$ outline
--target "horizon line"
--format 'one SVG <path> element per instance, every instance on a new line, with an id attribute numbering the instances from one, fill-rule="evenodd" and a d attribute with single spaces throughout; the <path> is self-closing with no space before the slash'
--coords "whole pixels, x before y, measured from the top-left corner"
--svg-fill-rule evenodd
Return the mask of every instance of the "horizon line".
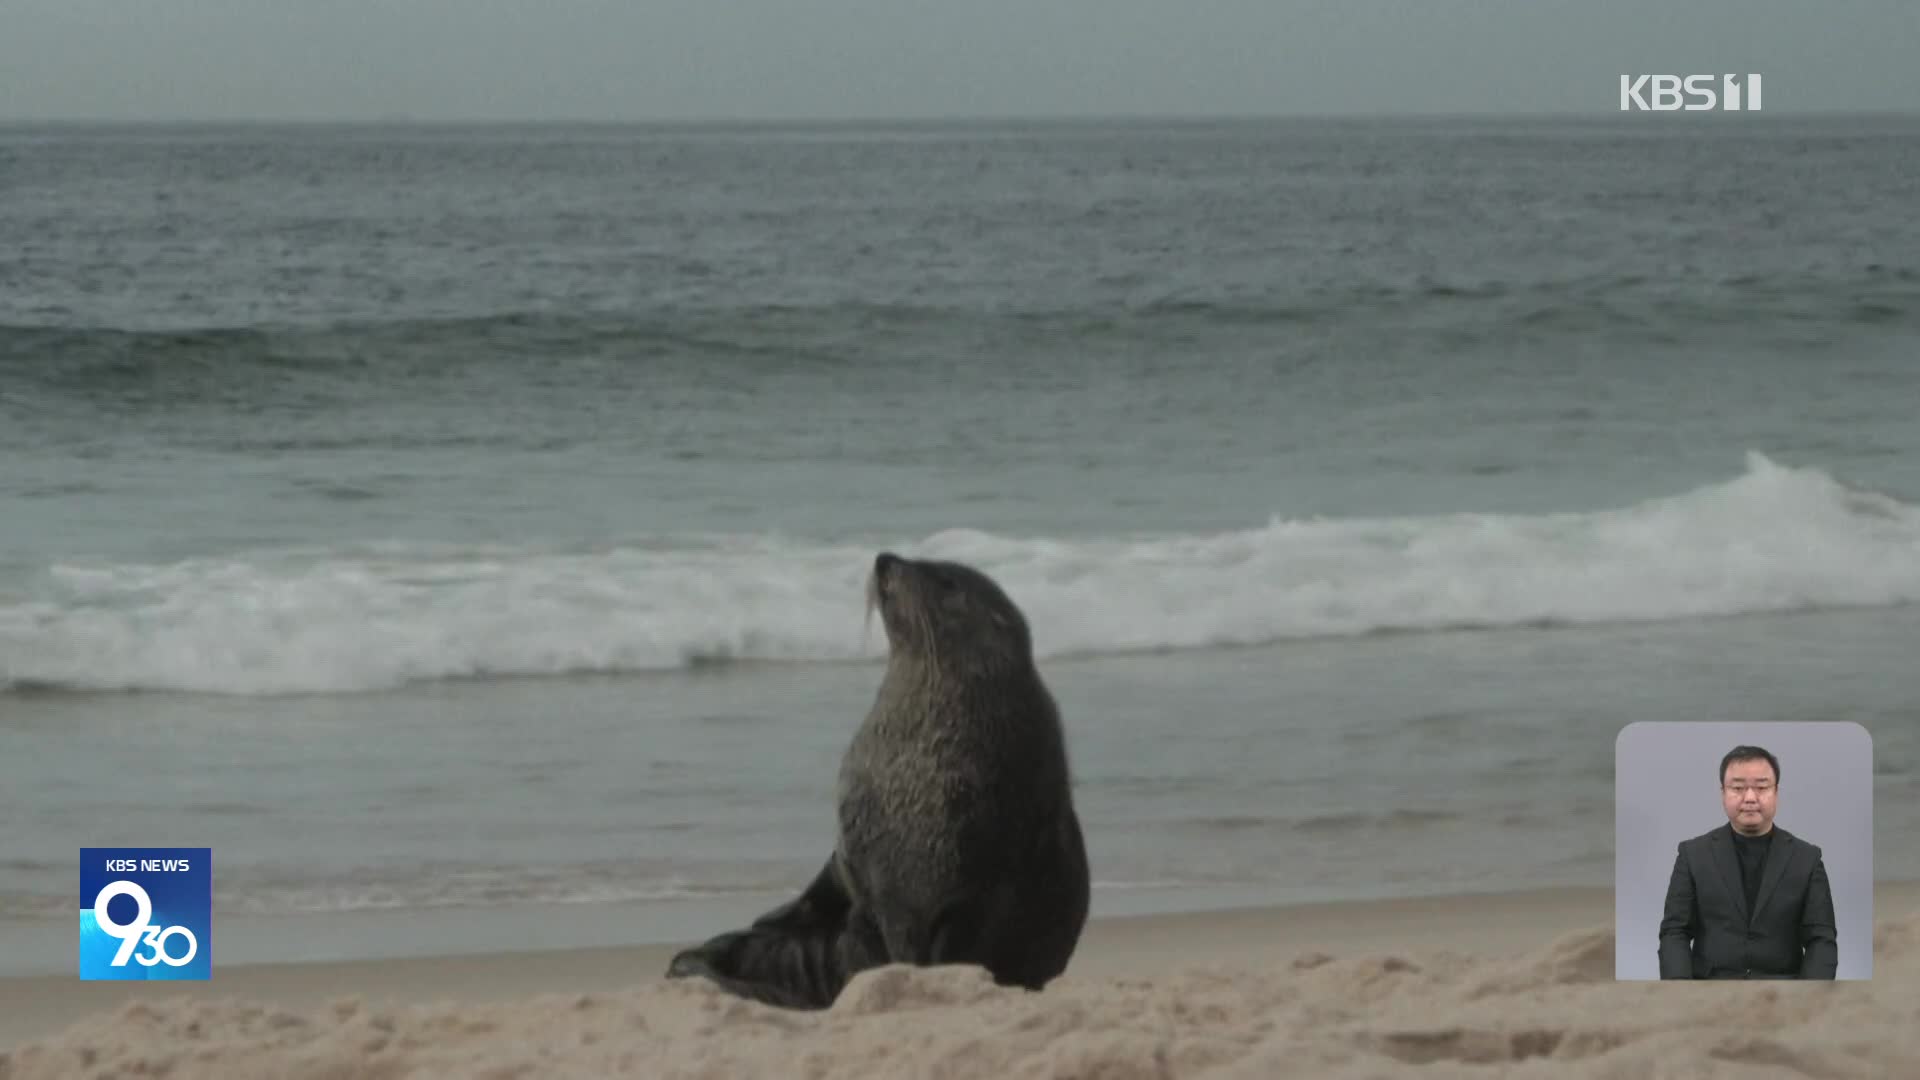
<path id="1" fill-rule="evenodd" d="M 0 116 L 0 127 L 54 126 L 129 127 L 211 126 L 516 127 L 575 127 L 858 126 L 1179 122 L 1183 123 L 1336 120 L 1592 120 L 1636 115 L 1616 109 L 1478 111 L 1474 110 L 1169 112 L 814 115 L 753 115 L 586 117 L 500 116 L 435 117 L 396 113 L 377 116 L 273 115 L 253 116 Z M 1771 108 L 1758 111 L 1674 110 L 1674 116 L 1687 119 L 1810 118 L 1920 118 L 1920 107 L 1886 108 Z"/>

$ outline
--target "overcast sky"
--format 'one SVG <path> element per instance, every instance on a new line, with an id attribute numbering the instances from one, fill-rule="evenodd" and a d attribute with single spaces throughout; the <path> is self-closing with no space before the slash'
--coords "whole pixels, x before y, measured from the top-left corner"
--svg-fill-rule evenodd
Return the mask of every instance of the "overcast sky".
<path id="1" fill-rule="evenodd" d="M 825 118 L 964 116 L 1614 111 L 1620 73 L 1763 73 L 1766 111 L 1920 109 L 1920 0 L 937 0 L 0 0 L 0 118 L 586 119 Z"/>

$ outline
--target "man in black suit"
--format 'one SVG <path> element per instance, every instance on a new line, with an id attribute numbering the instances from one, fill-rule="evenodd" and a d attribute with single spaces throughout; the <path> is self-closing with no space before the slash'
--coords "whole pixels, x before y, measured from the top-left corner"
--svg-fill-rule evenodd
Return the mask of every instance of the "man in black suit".
<path id="1" fill-rule="evenodd" d="M 1835 978 L 1838 956 L 1833 903 L 1820 848 L 1774 825 L 1780 776 L 1778 759 L 1762 748 L 1742 745 L 1727 753 L 1720 764 L 1720 788 L 1728 824 L 1680 843 L 1666 897 L 1658 950 L 1661 979 Z"/>

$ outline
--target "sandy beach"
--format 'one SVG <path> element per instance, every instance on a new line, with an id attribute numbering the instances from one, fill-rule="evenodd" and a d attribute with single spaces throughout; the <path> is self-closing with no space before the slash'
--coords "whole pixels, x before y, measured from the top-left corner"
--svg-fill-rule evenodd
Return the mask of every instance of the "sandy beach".
<path id="1" fill-rule="evenodd" d="M 280 1077 L 568 1076 L 1445 1077 L 1889 1077 L 1909 1074 L 1920 1055 L 1920 889 L 1904 882 L 1876 888 L 1875 979 L 1818 988 L 1771 984 L 1701 988 L 1615 983 L 1611 893 L 1581 889 L 1104 919 L 1091 925 L 1069 973 L 1039 995 L 993 987 L 978 970 L 889 968 L 862 974 L 827 1012 L 788 1013 L 725 997 L 704 983 L 660 981 L 667 946 L 334 963 L 237 966 L 217 971 L 212 982 L 131 986 L 47 975 L 0 980 L 0 1079 L 79 1076 Z"/>

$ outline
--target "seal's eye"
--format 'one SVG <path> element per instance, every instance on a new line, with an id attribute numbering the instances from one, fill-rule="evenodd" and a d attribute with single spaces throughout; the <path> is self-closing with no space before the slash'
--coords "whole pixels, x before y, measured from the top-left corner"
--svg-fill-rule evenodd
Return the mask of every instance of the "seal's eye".
<path id="1" fill-rule="evenodd" d="M 933 577 L 946 605 L 955 608 L 963 608 L 967 602 L 967 591 L 962 586 L 960 576 L 949 569 L 941 569 L 934 572 Z"/>

